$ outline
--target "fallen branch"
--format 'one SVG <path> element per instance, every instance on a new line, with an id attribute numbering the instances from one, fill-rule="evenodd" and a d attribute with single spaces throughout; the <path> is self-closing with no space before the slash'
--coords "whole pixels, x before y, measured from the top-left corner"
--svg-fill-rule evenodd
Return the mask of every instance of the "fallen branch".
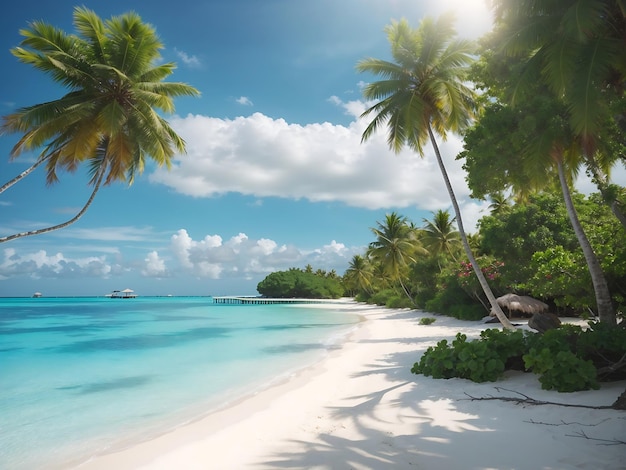
<path id="1" fill-rule="evenodd" d="M 539 405 L 553 405 L 557 406 L 581 408 L 594 409 L 613 409 L 612 405 L 601 405 L 595 406 L 591 405 L 573 404 L 548 401 L 538 400 L 528 396 L 520 392 L 499 387 L 494 387 L 498 392 L 505 391 L 519 395 L 521 397 L 496 397 L 492 396 L 484 397 L 475 397 L 465 392 L 463 393 L 472 401 L 478 401 L 495 400 L 513 402 L 517 404 L 522 404 L 538 406 Z"/>
<path id="2" fill-rule="evenodd" d="M 574 434 L 566 434 L 566 436 L 571 437 L 577 437 L 600 442 L 599 446 L 600 445 L 626 445 L 626 441 L 615 439 L 603 439 L 590 437 L 583 431 L 579 431 Z"/>
<path id="3" fill-rule="evenodd" d="M 560 423 L 552 423 L 536 421 L 533 420 L 523 421 L 532 424 L 536 424 L 550 426 L 561 426 L 565 425 L 566 426 L 575 425 L 591 427 L 594 427 L 604 423 L 605 422 L 610 420 L 612 418 L 606 418 L 598 423 L 592 424 L 576 422 L 566 422 L 562 420 Z"/>

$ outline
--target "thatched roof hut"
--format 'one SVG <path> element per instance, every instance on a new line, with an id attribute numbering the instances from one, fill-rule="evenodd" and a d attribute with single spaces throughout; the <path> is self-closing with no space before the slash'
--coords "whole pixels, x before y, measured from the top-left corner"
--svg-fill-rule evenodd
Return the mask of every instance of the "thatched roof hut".
<path id="1" fill-rule="evenodd" d="M 507 309 L 511 312 L 515 311 L 528 314 L 542 313 L 548 311 L 548 305 L 541 301 L 528 296 L 524 296 L 516 294 L 510 293 L 497 298 L 496 300 L 499 306 Z M 491 311 L 492 316 L 496 314 Z"/>

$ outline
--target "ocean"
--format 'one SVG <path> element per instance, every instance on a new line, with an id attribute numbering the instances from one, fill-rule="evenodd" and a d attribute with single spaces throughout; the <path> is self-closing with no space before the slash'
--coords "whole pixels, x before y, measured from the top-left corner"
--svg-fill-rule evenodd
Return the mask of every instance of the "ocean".
<path id="1" fill-rule="evenodd" d="M 44 298 L 0 298 L 0 468 L 8 470 L 56 469 L 71 468 L 97 455 L 126 447 L 157 436 L 223 407 L 234 401 L 270 385 L 319 360 L 359 323 L 359 316 L 329 308 L 320 308 L 310 304 L 238 305 L 215 304 L 211 297 L 140 297 L 132 299 L 90 298 Z"/>

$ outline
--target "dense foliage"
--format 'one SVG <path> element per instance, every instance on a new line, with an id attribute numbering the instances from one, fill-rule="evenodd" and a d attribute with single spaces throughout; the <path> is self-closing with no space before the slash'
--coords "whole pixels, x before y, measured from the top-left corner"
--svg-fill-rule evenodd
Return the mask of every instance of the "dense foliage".
<path id="1" fill-rule="evenodd" d="M 314 298 L 325 299 L 338 298 L 343 295 L 343 288 L 340 278 L 333 272 L 327 273 L 323 271 L 314 272 L 308 267 L 303 270 L 295 268 L 284 271 L 275 272 L 270 274 L 262 281 L 258 284 L 257 289 L 260 294 L 266 297 L 277 298 Z"/>

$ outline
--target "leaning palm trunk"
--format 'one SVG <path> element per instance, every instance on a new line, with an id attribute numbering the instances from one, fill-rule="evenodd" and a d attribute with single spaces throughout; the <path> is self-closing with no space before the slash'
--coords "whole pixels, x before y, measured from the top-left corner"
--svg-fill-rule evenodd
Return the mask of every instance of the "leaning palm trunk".
<path id="1" fill-rule="evenodd" d="M 600 171 L 592 160 L 588 158 L 587 161 L 588 162 L 587 166 L 593 175 L 593 179 L 604 200 L 615 216 L 620 222 L 625 230 L 626 228 L 626 215 L 622 210 L 619 203 L 615 198 L 610 196 L 607 191 L 609 184 L 605 175 Z"/>
<path id="2" fill-rule="evenodd" d="M 616 326 L 617 322 L 615 311 L 613 307 L 610 292 L 605 277 L 598 259 L 579 221 L 576 210 L 574 206 L 566 179 L 562 162 L 559 158 L 557 161 L 558 174 L 565 204 L 569 218 L 582 250 L 590 273 L 595 294 L 599 318 L 601 322 Z"/>
<path id="3" fill-rule="evenodd" d="M 492 310 L 504 328 L 511 330 L 515 330 L 514 326 L 506 316 L 498 304 L 494 295 L 471 250 L 464 228 L 459 207 L 450 181 L 431 127 L 429 123 L 428 128 L 428 133 L 435 152 L 436 158 L 452 203 L 454 209 L 460 236 L 461 237 L 465 252 L 471 264 L 483 291 L 485 294 L 491 306 Z"/>
<path id="4" fill-rule="evenodd" d="M 408 290 L 404 283 L 403 283 L 401 278 L 399 278 L 399 282 L 405 294 L 411 303 L 412 305 L 416 306 L 415 301 Z"/>
<path id="5" fill-rule="evenodd" d="M 53 226 L 32 231 L 19 233 L 0 238 L 0 243 L 6 242 L 12 240 L 29 236 L 37 235 L 61 229 L 72 224 L 81 218 L 92 203 L 97 193 L 101 186 L 103 178 L 105 173 L 106 165 L 103 165 L 99 172 L 95 186 L 88 200 L 81 210 L 71 219 L 63 223 Z M 35 169 L 31 167 L 30 170 Z"/>
<path id="6" fill-rule="evenodd" d="M 15 184 L 28 175 L 44 162 L 50 158 L 49 154 L 47 157 L 41 158 L 37 160 L 34 164 L 24 171 L 3 185 L 0 189 L 0 194 Z"/>

